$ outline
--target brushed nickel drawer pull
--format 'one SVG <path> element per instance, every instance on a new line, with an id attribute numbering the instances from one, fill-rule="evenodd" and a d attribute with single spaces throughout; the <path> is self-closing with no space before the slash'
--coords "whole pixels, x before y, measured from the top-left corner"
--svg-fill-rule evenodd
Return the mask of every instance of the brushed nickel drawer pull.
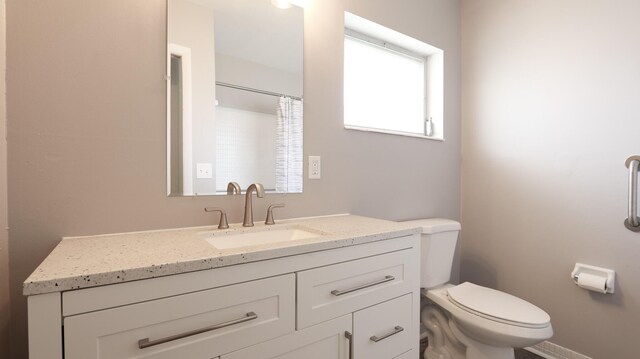
<path id="1" fill-rule="evenodd" d="M 371 336 L 370 339 L 370 340 L 374 342 L 378 342 L 392 336 L 401 332 L 405 329 L 404 328 L 400 326 L 395 326 L 394 331 L 391 332 L 380 337 L 375 336 Z"/>
<path id="2" fill-rule="evenodd" d="M 199 329 L 163 338 L 152 341 L 149 340 L 149 338 L 145 338 L 138 341 L 138 345 L 139 349 L 143 349 L 176 340 L 199 334 L 210 331 L 242 323 L 253 320 L 258 318 L 255 312 L 250 312 L 245 314 L 247 315 L 241 318 Z"/>
<path id="3" fill-rule="evenodd" d="M 395 280 L 395 277 L 390 275 L 386 275 L 385 278 L 377 281 L 344 290 L 332 290 L 331 293 L 335 296 L 340 296 L 346 294 L 363 289 L 370 287 L 387 282 Z"/>
<path id="4" fill-rule="evenodd" d="M 349 340 L 349 355 L 348 359 L 353 359 L 354 346 L 353 343 L 353 336 L 350 332 L 346 331 L 344 333 L 346 339 Z"/>

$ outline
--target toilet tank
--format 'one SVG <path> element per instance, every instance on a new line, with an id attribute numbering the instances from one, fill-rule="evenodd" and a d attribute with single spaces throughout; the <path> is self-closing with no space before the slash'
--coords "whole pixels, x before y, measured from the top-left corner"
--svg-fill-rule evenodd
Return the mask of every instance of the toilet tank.
<path id="1" fill-rule="evenodd" d="M 459 222 L 453 220 L 437 218 L 408 221 L 404 222 L 413 224 L 422 227 L 421 244 L 420 275 L 420 287 L 428 289 L 440 286 L 450 281 L 453 260 L 458 236 L 461 226 Z"/>

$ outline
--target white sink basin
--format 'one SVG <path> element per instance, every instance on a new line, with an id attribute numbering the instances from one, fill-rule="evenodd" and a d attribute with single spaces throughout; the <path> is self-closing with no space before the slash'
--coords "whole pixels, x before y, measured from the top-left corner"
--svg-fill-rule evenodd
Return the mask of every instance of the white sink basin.
<path id="1" fill-rule="evenodd" d="M 325 233 L 302 227 L 294 226 L 295 227 L 272 228 L 263 228 L 246 231 L 208 232 L 202 234 L 207 242 L 218 249 L 229 249 L 252 246 L 285 242 L 321 237 L 327 233 Z"/>

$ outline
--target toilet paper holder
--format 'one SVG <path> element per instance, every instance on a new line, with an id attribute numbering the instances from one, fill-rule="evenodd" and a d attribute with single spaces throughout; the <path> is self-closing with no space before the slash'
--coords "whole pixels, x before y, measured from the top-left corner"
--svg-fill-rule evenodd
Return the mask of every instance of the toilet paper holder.
<path id="1" fill-rule="evenodd" d="M 585 289 L 597 291 L 600 292 L 597 289 L 581 285 L 579 282 L 580 275 L 585 274 L 591 276 L 595 276 L 604 281 L 604 288 L 598 288 L 603 289 L 603 293 L 610 294 L 615 292 L 615 271 L 611 269 L 599 267 L 594 266 L 580 263 L 576 263 L 576 264 L 571 274 L 571 277 L 575 284 Z"/>

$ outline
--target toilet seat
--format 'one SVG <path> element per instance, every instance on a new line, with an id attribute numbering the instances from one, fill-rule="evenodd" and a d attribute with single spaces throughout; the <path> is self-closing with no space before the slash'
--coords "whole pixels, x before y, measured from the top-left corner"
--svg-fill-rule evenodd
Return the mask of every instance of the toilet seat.
<path id="1" fill-rule="evenodd" d="M 459 285 L 446 284 L 440 287 L 431 289 L 423 289 L 423 294 L 432 302 L 449 313 L 453 321 L 457 323 L 460 330 L 472 339 L 496 347 L 527 347 L 548 339 L 553 335 L 553 331 L 550 320 L 545 324 L 540 325 L 540 321 L 532 323 L 527 323 L 530 319 L 517 318 L 516 322 L 489 315 L 479 310 L 472 309 L 481 306 L 467 303 L 470 307 L 465 307 L 451 300 L 448 292 Z M 549 315 L 544 313 L 543 322 Z M 477 293 L 472 288 L 471 293 Z M 487 294 L 481 291 L 480 295 Z M 491 314 L 500 314 L 498 311 Z M 527 324 L 534 325 L 528 328 Z M 461 288 L 472 286 L 465 285 Z M 533 304 L 526 302 L 528 306 Z M 453 290 L 454 296 L 457 291 Z M 489 298 L 496 298 L 490 295 Z"/>
<path id="2" fill-rule="evenodd" d="M 536 329 L 548 327 L 550 324 L 550 318 L 548 314 L 536 306 L 526 301 L 512 295 L 492 289 L 466 282 L 459 285 L 448 288 L 447 293 L 447 297 L 451 303 L 464 310 L 489 320 L 520 327 Z"/>

